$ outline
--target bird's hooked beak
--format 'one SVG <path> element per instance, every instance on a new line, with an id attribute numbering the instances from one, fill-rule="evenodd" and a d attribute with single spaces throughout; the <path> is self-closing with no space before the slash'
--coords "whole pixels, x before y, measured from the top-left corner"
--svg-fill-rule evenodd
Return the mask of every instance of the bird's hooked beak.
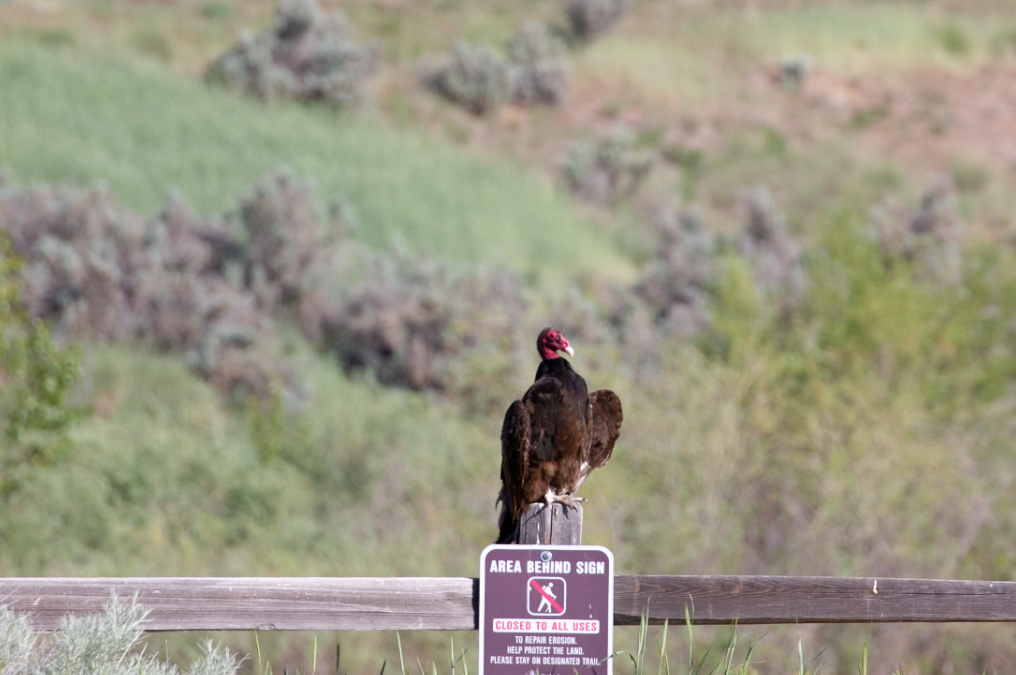
<path id="1" fill-rule="evenodd" d="M 574 356 L 574 350 L 569 344 L 562 349 L 570 356 Z"/>

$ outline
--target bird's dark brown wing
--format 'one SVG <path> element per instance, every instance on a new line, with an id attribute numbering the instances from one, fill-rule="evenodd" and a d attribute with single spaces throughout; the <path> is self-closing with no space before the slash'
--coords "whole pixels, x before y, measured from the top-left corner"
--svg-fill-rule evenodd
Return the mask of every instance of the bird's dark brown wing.
<path id="1" fill-rule="evenodd" d="M 614 445 L 619 435 L 623 419 L 623 414 L 620 399 L 613 391 L 603 389 L 593 392 L 588 396 L 592 410 L 592 422 L 589 464 L 592 468 L 601 467 L 609 461 Z"/>
<path id="2" fill-rule="evenodd" d="M 527 404 L 521 400 L 516 400 L 509 408 L 504 418 L 501 435 L 502 447 L 502 462 L 501 469 L 502 487 L 499 497 L 502 507 L 499 523 L 500 532 L 497 543 L 510 543 L 518 523 L 524 500 L 524 485 L 529 464 L 529 452 L 531 444 L 531 417 Z"/>

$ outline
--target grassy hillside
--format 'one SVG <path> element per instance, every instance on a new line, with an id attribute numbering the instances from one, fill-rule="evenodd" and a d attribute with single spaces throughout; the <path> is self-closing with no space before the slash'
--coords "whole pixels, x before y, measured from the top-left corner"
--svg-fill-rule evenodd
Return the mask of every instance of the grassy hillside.
<path id="1" fill-rule="evenodd" d="M 445 52 L 457 36 L 503 42 L 527 16 L 563 23 L 559 0 L 342 3 L 361 35 L 384 47 L 372 104 L 354 114 L 288 103 L 264 105 L 203 85 L 196 74 L 244 28 L 257 30 L 271 20 L 272 2 L 15 2 L 0 7 L 0 163 L 19 181 L 106 182 L 119 201 L 150 214 L 173 187 L 209 214 L 235 205 L 239 191 L 280 163 L 318 184 L 321 201 L 343 194 L 359 215 L 358 240 L 383 249 L 393 240 L 476 266 L 507 265 L 522 273 L 529 306 L 525 331 L 559 321 L 578 349 L 574 362 L 593 387 L 613 387 L 625 403 L 626 421 L 615 459 L 586 482 L 586 542 L 611 547 L 621 573 L 813 574 L 1013 579 L 1016 571 L 1012 412 L 1016 403 L 1014 228 L 1012 118 L 1016 46 L 1011 1 L 680 3 L 640 0 L 603 39 L 570 51 L 572 85 L 561 108 L 508 107 L 479 119 L 430 94 L 417 80 L 419 58 Z M 188 371 L 182 355 L 157 354 L 136 345 L 83 345 L 85 366 L 74 399 L 93 411 L 71 430 L 72 449 L 0 508 L 0 574 L 473 575 L 479 550 L 493 537 L 501 410 L 531 376 L 536 354 L 517 367 L 509 336 L 493 335 L 464 357 L 454 391 L 411 392 L 377 384 L 369 373 L 346 374 L 298 337 L 290 316 L 279 316 L 279 354 L 289 385 L 274 412 L 220 395 Z M 758 647 L 758 674 L 797 671 L 798 638 L 806 658 L 825 649 L 821 672 L 854 673 L 865 640 L 871 641 L 870 672 L 1003 672 L 1016 658 L 1011 626 L 820 626 L 770 630 Z M 657 162 L 641 190 L 612 204 L 584 205 L 555 186 L 560 157 L 577 141 L 605 137 L 623 126 Z M 767 283 L 750 251 L 751 185 L 769 184 L 776 204 L 760 217 L 770 229 L 781 223 L 801 290 Z M 655 275 L 681 292 L 699 292 L 709 321 L 691 336 L 669 328 L 631 280 Z M 339 642 L 351 673 L 393 666 L 398 655 L 393 634 L 319 635 L 322 654 Z M 680 200 L 694 208 L 715 245 L 708 254 L 667 244 L 657 213 Z M 276 672 L 309 663 L 309 635 L 261 636 Z M 409 661 L 443 662 L 449 635 L 402 635 Z M 805 55 L 812 70 L 797 90 L 780 83 L 781 59 Z M 567 304 L 553 305 L 539 297 L 549 283 L 573 288 Z M 723 632 L 706 629 L 695 640 L 724 649 Z M 670 637 L 670 663 L 684 663 L 686 646 Z M 939 218 L 930 236 L 914 228 L 920 218 Z M 633 632 L 620 629 L 616 645 L 632 649 Z M 231 635 L 230 642 L 253 649 L 251 635 Z M 926 187 L 951 185 L 939 202 Z M 696 276 L 695 263 L 710 265 L 707 281 Z"/>
<path id="2" fill-rule="evenodd" d="M 630 275 L 630 265 L 612 249 L 609 239 L 547 184 L 518 167 L 494 162 L 404 133 L 388 131 L 369 119 L 283 104 L 267 107 L 179 78 L 149 65 L 130 66 L 116 61 L 84 62 L 18 43 L 4 45 L 0 58 L 4 95 L 0 103 L 0 159 L 18 180 L 107 184 L 118 197 L 141 212 L 153 212 L 171 189 L 178 189 L 201 210 L 208 212 L 230 207 L 241 190 L 268 171 L 283 164 L 316 181 L 323 202 L 340 195 L 348 199 L 360 220 L 359 239 L 380 248 L 398 242 L 445 257 L 511 266 L 524 273 L 556 278 L 582 270 L 596 270 L 623 278 Z"/>

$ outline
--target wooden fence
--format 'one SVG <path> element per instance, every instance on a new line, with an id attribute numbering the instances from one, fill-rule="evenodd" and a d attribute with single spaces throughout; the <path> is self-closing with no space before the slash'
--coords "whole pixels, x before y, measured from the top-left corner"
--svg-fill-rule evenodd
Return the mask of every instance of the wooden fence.
<path id="1" fill-rule="evenodd" d="M 28 615 L 34 629 L 52 631 L 63 614 L 97 612 L 114 592 L 122 598 L 137 595 L 140 602 L 151 610 L 145 628 L 150 631 L 290 630 L 476 630 L 479 584 L 474 578 L 406 577 L 384 578 L 215 578 L 0 578 L 0 604 Z M 1016 621 L 1016 582 L 961 581 L 881 578 L 736 576 L 616 576 L 615 581 L 615 625 L 636 625 L 647 605 L 651 623 L 684 623 L 686 606 L 696 624 L 846 623 L 895 622 L 987 622 Z"/>

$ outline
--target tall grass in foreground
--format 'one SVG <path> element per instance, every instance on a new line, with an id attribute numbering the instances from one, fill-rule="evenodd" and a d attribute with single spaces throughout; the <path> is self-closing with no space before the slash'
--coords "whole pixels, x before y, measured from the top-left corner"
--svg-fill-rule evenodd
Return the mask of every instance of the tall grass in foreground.
<path id="1" fill-rule="evenodd" d="M 740 640 L 737 630 L 737 621 L 731 624 L 725 636 L 720 635 L 720 641 L 709 646 L 700 658 L 696 661 L 694 632 L 690 612 L 686 606 L 685 618 L 687 641 L 687 675 L 746 675 L 755 671 L 750 667 L 756 641 L 751 639 L 739 657 L 738 652 Z M 651 675 L 652 669 L 646 663 L 649 637 L 648 606 L 642 615 L 638 631 L 635 652 L 619 651 L 610 657 L 615 659 L 623 653 L 629 657 L 635 675 Z M 671 675 L 671 667 L 667 647 L 669 619 L 663 625 L 656 642 L 658 658 L 657 675 Z M 718 657 L 710 661 L 709 656 L 717 646 Z M 806 673 L 802 660 L 801 675 Z M 620 664 L 615 663 L 615 673 L 619 670 Z"/>
<path id="2" fill-rule="evenodd" d="M 668 649 L 674 645 L 668 645 L 669 621 L 662 625 L 655 639 L 655 650 L 650 650 L 651 631 L 647 614 L 643 614 L 638 630 L 633 651 L 620 650 L 611 655 L 615 675 L 752 675 L 765 672 L 787 672 L 778 667 L 767 668 L 755 659 L 757 645 L 764 635 L 753 639 L 743 640 L 737 622 L 726 627 L 718 628 L 714 637 L 701 655 L 696 654 L 696 635 L 688 612 L 686 612 L 686 643 L 687 661 L 676 661 L 672 667 Z M 469 675 L 469 662 L 465 657 L 472 651 L 472 645 L 456 652 L 454 638 L 450 639 L 450 660 L 439 668 L 435 660 L 425 665 L 421 659 L 407 660 L 400 634 L 396 634 L 398 649 L 398 661 L 401 675 L 437 675 L 443 673 Z M 823 649 L 810 659 L 806 659 L 802 636 L 798 634 L 794 654 L 787 654 L 788 659 L 793 659 L 795 675 L 817 675 L 821 672 Z M 868 642 L 864 642 L 857 664 L 857 675 L 867 675 Z M 657 662 L 653 665 L 647 657 L 654 653 Z M 344 672 L 336 660 L 335 673 Z M 388 663 L 386 658 L 381 667 L 382 674 Z M 259 675 L 265 675 L 264 671 L 259 669 Z"/>

